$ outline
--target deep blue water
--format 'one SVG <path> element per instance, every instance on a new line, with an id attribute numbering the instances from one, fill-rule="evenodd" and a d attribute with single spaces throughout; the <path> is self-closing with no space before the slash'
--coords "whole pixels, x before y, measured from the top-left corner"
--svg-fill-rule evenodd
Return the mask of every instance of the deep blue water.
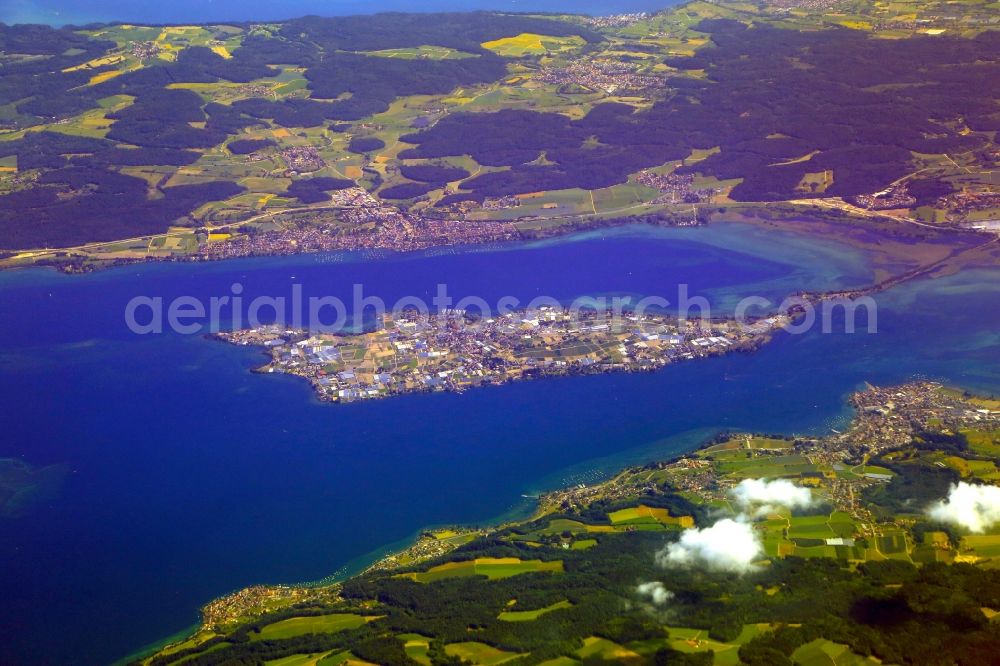
<path id="1" fill-rule="evenodd" d="M 201 265 L 158 264 L 74 277 L 36 270 L 0 274 L 0 457 L 18 457 L 33 465 L 66 464 L 71 471 L 58 496 L 32 507 L 19 519 L 0 519 L 0 664 L 103 663 L 194 623 L 199 604 L 249 583 L 316 580 L 430 524 L 483 522 L 523 506 L 521 494 L 594 477 L 629 462 L 669 456 L 724 427 L 787 432 L 823 432 L 848 418 L 843 398 L 863 382 L 888 383 L 929 376 L 983 391 L 1000 391 L 1000 271 L 979 271 L 905 286 L 879 296 L 879 333 L 784 335 L 758 353 L 680 364 L 657 373 L 540 380 L 452 395 L 419 395 L 345 406 L 318 404 L 307 384 L 292 377 L 250 374 L 261 354 L 189 335 L 134 336 L 124 327 L 123 306 L 134 295 L 223 295 L 238 281 L 253 294 L 281 295 L 294 280 L 314 292 L 348 295 L 354 282 L 387 299 L 434 293 L 437 283 L 447 283 L 453 294 L 527 299 L 543 294 L 566 300 L 582 294 L 672 295 L 681 280 L 725 310 L 737 296 L 755 293 L 774 298 L 794 290 L 863 283 L 871 277 L 863 255 L 846 248 L 736 225 L 690 230 L 631 229 L 482 252 L 413 255 L 374 261 L 325 257 L 270 258 Z"/>
<path id="2" fill-rule="evenodd" d="M 433 0 L 420 3 L 402 0 L 284 0 L 277 2 L 270 0 L 178 0 L 169 3 L 139 2 L 133 0 L 5 0 L 0 11 L 0 23 L 43 23 L 57 25 L 117 21 L 139 23 L 192 23 L 277 20 L 310 15 L 328 16 L 368 14 L 391 11 L 412 12 L 432 12 L 489 10 L 523 12 L 567 13 L 597 15 L 659 10 L 677 3 L 673 0 Z"/>

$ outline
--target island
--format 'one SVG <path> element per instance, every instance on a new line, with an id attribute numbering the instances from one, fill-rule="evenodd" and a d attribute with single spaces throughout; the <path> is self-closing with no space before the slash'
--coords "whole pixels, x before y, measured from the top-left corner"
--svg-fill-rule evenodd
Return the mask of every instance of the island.
<path id="1" fill-rule="evenodd" d="M 501 663 L 567 665 L 571 663 L 700 664 L 924 663 L 931 650 L 942 663 L 988 664 L 1000 639 L 1000 401 L 929 382 L 892 387 L 866 387 L 849 397 L 855 413 L 849 428 L 820 437 L 724 432 L 689 454 L 620 471 L 602 483 L 578 485 L 542 494 L 532 515 L 492 527 L 427 529 L 411 547 L 386 556 L 347 580 L 295 586 L 254 586 L 205 605 L 202 626 L 194 635 L 136 663 L 151 665 L 234 663 L 388 664 Z"/>
<path id="2" fill-rule="evenodd" d="M 416 392 L 439 391 L 461 392 L 472 387 L 501 384 L 519 379 L 624 371 L 651 371 L 672 363 L 758 348 L 793 320 L 794 314 L 784 313 L 750 320 L 724 319 L 679 319 L 671 315 L 543 306 L 533 311 L 513 311 L 486 318 L 461 311 L 447 311 L 435 314 L 412 311 L 384 315 L 374 331 L 354 334 L 316 333 L 274 325 L 217 333 L 216 338 L 233 344 L 263 346 L 272 359 L 256 372 L 290 374 L 308 379 L 321 401 L 350 402 Z"/>

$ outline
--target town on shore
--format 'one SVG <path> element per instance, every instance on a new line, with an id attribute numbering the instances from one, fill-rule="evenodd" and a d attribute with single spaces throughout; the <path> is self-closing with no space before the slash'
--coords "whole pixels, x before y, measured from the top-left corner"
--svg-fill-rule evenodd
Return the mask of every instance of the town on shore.
<path id="1" fill-rule="evenodd" d="M 322 401 L 350 402 L 416 392 L 439 391 L 461 392 L 470 388 L 535 377 L 658 369 L 671 363 L 740 351 L 752 351 L 768 341 L 773 333 L 790 323 L 792 315 L 787 313 L 746 321 L 731 319 L 679 319 L 671 315 L 544 306 L 536 310 L 508 312 L 491 317 L 474 318 L 459 310 L 432 314 L 413 311 L 385 315 L 376 330 L 357 334 L 317 333 L 274 325 L 217 333 L 217 338 L 234 344 L 266 347 L 271 359 L 258 372 L 291 374 L 308 379 Z"/>

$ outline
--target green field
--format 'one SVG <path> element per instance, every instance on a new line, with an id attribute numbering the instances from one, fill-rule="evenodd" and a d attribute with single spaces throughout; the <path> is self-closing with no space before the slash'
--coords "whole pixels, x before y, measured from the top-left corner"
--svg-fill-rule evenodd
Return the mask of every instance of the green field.
<path id="1" fill-rule="evenodd" d="M 518 622 L 535 620 L 540 616 L 555 610 L 570 608 L 573 604 L 564 600 L 540 609 L 524 611 L 504 611 L 499 614 L 498 619 L 511 622 Z"/>
<path id="2" fill-rule="evenodd" d="M 633 659 L 639 656 L 637 653 L 623 646 L 601 637 L 592 636 L 584 639 L 584 646 L 575 652 L 581 659 L 588 660 L 597 659 L 607 661 L 616 661 L 626 659 Z"/>
<path id="3" fill-rule="evenodd" d="M 483 643 L 469 641 L 449 644 L 444 647 L 447 654 L 472 663 L 487 666 L 492 666 L 506 662 L 521 656 L 517 653 L 507 652 Z"/>
<path id="4" fill-rule="evenodd" d="M 873 666 L 882 662 L 870 657 L 863 657 L 852 652 L 848 646 L 823 639 L 818 639 L 797 648 L 793 653 L 792 658 L 793 662 L 802 666 L 861 666 L 868 665 Z"/>
<path id="5" fill-rule="evenodd" d="M 424 45 L 417 47 L 385 49 L 381 50 L 359 52 L 365 55 L 376 57 L 395 58 L 407 60 L 421 59 L 434 60 L 447 60 L 479 57 L 475 54 L 468 53 L 441 46 L 429 45 Z"/>
<path id="6" fill-rule="evenodd" d="M 966 554 L 968 550 L 977 557 L 994 559 L 995 558 L 1000 558 L 1000 535 L 967 535 L 962 538 L 960 550 L 962 554 Z"/>
<path id="7" fill-rule="evenodd" d="M 428 653 L 431 638 L 417 633 L 409 633 L 397 635 L 398 639 L 403 642 L 406 654 L 412 659 L 425 666 L 430 666 L 431 662 Z"/>
<path id="8" fill-rule="evenodd" d="M 641 504 L 636 507 L 622 509 L 608 514 L 609 519 L 613 525 L 630 525 L 641 526 L 646 525 L 680 527 L 691 527 L 695 524 L 690 516 L 673 517 L 667 509 L 650 507 Z"/>
<path id="9" fill-rule="evenodd" d="M 259 634 L 253 635 L 252 640 L 269 640 L 284 639 L 312 633 L 331 633 L 359 627 L 376 618 L 347 613 L 343 614 L 335 614 L 292 618 L 268 625 L 262 628 Z"/>
<path id="10" fill-rule="evenodd" d="M 433 567 L 425 572 L 413 572 L 398 575 L 422 583 L 428 583 L 449 578 L 475 576 L 485 576 L 491 580 L 501 579 L 525 573 L 536 572 L 552 572 L 557 573 L 563 571 L 563 563 L 559 560 L 545 562 L 540 560 L 521 560 L 517 558 L 478 558 L 478 559 L 447 563 Z"/>

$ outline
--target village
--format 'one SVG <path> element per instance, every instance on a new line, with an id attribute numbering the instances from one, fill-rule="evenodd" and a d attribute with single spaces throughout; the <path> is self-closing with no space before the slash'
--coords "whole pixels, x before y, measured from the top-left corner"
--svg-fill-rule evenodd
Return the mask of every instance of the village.
<path id="1" fill-rule="evenodd" d="M 567 67 L 543 67 L 534 78 L 540 82 L 563 86 L 570 85 L 580 86 L 592 90 L 599 90 L 609 94 L 638 93 L 652 89 L 666 88 L 666 78 L 661 75 L 643 73 L 637 64 L 612 60 L 580 59 L 572 62 Z"/>
<path id="2" fill-rule="evenodd" d="M 651 203 L 696 203 L 708 200 L 718 191 L 709 189 L 699 189 L 694 187 L 694 176 L 690 174 L 658 174 L 648 169 L 639 173 L 637 177 L 637 182 L 648 187 L 659 190 L 662 194 Z"/>
<path id="3" fill-rule="evenodd" d="M 401 252 L 420 250 L 438 246 L 476 244 L 517 240 L 520 235 L 513 222 L 498 220 L 467 221 L 462 219 L 445 219 L 429 218 L 413 213 L 404 213 L 394 206 L 384 204 L 362 188 L 355 187 L 332 192 L 330 201 L 322 206 L 306 212 L 318 217 L 314 220 L 284 223 L 280 229 L 251 233 L 233 238 L 227 236 L 217 241 L 210 239 L 200 247 L 199 253 L 203 258 L 222 259 L 252 256 L 282 255 L 304 252 L 343 251 L 377 249 Z M 337 220 L 331 220 L 331 211 L 337 211 Z"/>
<path id="4" fill-rule="evenodd" d="M 270 326 L 220 333 L 216 337 L 235 344 L 264 346 L 272 358 L 259 372 L 292 374 L 309 380 L 321 400 L 334 402 L 350 402 L 415 392 L 438 391 L 462 392 L 470 388 L 535 377 L 625 371 L 655 370 L 671 363 L 739 351 L 751 351 L 768 341 L 773 332 L 790 322 L 785 313 L 748 323 L 730 319 L 685 321 L 664 315 L 544 306 L 534 311 L 507 312 L 490 318 L 473 318 L 463 312 L 386 314 L 377 330 L 357 335 L 325 334 L 311 335 L 303 331 Z"/>
<path id="5" fill-rule="evenodd" d="M 707 505 L 730 505 L 732 489 L 743 479 L 766 471 L 768 477 L 794 479 L 796 484 L 811 488 L 833 511 L 848 514 L 856 527 L 853 537 L 829 537 L 824 545 L 854 547 L 856 539 L 872 538 L 910 525 L 908 521 L 878 519 L 863 499 L 864 489 L 887 484 L 895 474 L 869 464 L 870 460 L 888 452 L 904 450 L 925 433 L 956 433 L 966 431 L 996 432 L 1000 427 L 1000 401 L 976 398 L 933 382 L 922 381 L 894 387 L 868 387 L 852 395 L 849 401 L 855 411 L 851 424 L 843 433 L 835 430 L 825 437 L 785 438 L 745 434 L 724 435 L 700 449 L 676 459 L 625 470 L 606 482 L 590 485 L 580 484 L 552 492 L 540 498 L 540 512 L 570 512 L 584 508 L 596 500 L 614 502 L 661 493 L 665 478 L 669 488 Z"/>
<path id="6" fill-rule="evenodd" d="M 650 18 L 650 14 L 646 12 L 638 12 L 634 13 L 618 14 L 603 16 L 587 17 L 587 23 L 593 27 L 598 28 L 618 28 L 625 27 Z"/>

